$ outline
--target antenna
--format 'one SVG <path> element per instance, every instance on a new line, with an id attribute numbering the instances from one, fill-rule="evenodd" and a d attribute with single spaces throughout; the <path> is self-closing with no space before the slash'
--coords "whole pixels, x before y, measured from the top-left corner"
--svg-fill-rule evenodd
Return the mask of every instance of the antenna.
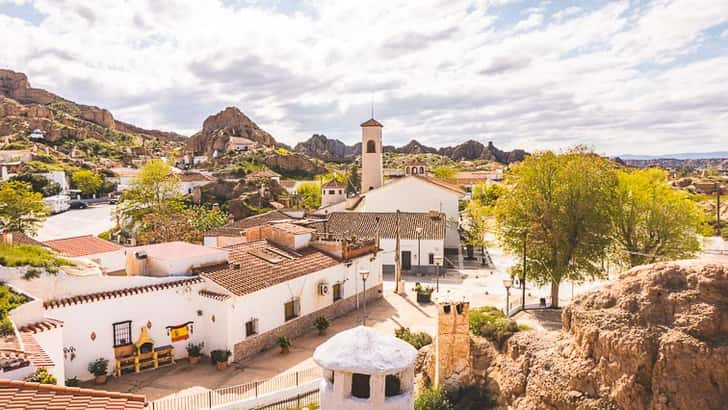
<path id="1" fill-rule="evenodd" d="M 372 100 L 371 105 L 371 117 L 373 120 L 374 116 L 374 104 Z"/>

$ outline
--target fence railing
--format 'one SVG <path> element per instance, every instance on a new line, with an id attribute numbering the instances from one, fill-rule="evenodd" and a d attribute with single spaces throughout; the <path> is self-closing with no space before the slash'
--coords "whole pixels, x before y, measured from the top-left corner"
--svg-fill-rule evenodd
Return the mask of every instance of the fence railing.
<path id="1" fill-rule="evenodd" d="M 218 406 L 248 399 L 252 399 L 284 389 L 298 386 L 304 383 L 313 381 L 321 377 L 321 371 L 318 367 L 281 375 L 265 380 L 255 381 L 233 386 L 220 388 L 203 392 L 180 396 L 171 397 L 152 401 L 147 408 L 153 410 L 190 410 L 211 409 Z"/>
<path id="2" fill-rule="evenodd" d="M 298 410 L 313 404 L 320 404 L 320 390 L 315 390 L 310 392 L 298 395 L 289 399 L 260 407 L 255 407 L 254 410 Z"/>

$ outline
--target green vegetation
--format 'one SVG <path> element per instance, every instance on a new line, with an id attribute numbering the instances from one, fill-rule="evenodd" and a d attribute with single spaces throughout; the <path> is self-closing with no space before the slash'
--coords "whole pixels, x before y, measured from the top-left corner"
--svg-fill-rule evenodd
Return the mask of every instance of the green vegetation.
<path id="1" fill-rule="evenodd" d="M 433 340 L 431 336 L 424 332 L 411 332 L 409 328 L 401 327 L 395 330 L 395 335 L 396 337 L 405 341 L 410 344 L 418 350 L 427 345 L 431 344 Z"/>
<path id="2" fill-rule="evenodd" d="M 28 268 L 23 276 L 24 280 L 31 280 L 40 277 L 41 272 L 39 269 L 33 268 Z"/>
<path id="3" fill-rule="evenodd" d="M 80 190 L 84 195 L 89 196 L 97 193 L 103 184 L 103 180 L 101 176 L 90 170 L 81 170 L 72 174 L 71 180 L 75 188 Z"/>
<path id="4" fill-rule="evenodd" d="M 457 173 L 457 169 L 453 167 L 444 165 L 439 165 L 432 168 L 432 175 L 437 178 L 444 179 L 450 179 L 454 178 Z"/>
<path id="5" fill-rule="evenodd" d="M 215 363 L 226 363 L 232 354 L 229 350 L 213 350 L 210 354 L 211 359 Z"/>
<path id="6" fill-rule="evenodd" d="M 60 192 L 62 188 L 58 183 L 50 181 L 42 175 L 29 173 L 21 173 L 10 178 L 10 181 L 24 182 L 30 185 L 33 192 L 39 193 L 44 197 L 56 195 Z"/>
<path id="7" fill-rule="evenodd" d="M 25 381 L 43 384 L 50 384 L 54 385 L 58 383 L 56 377 L 51 374 L 44 368 L 37 368 L 35 372 L 24 379 Z"/>
<path id="8" fill-rule="evenodd" d="M 29 265 L 38 268 L 55 268 L 66 265 L 67 266 L 73 265 L 73 263 L 56 255 L 47 249 L 38 246 L 28 245 L 16 245 L 0 244 L 0 265 L 11 267 L 24 266 Z"/>
<path id="9" fill-rule="evenodd" d="M 423 389 L 415 399 L 414 410 L 455 410 L 454 405 L 450 402 L 444 389 L 440 387 L 436 388 L 431 388 Z"/>
<path id="10" fill-rule="evenodd" d="M 331 323 L 327 318 L 323 316 L 320 316 L 315 319 L 313 323 L 315 328 L 319 331 L 319 334 L 323 333 L 328 327 L 330 327 Z"/>
<path id="11" fill-rule="evenodd" d="M 320 207 L 322 198 L 321 185 L 317 183 L 310 182 L 301 184 L 296 188 L 296 192 L 298 205 L 306 209 L 316 209 Z"/>
<path id="12" fill-rule="evenodd" d="M 276 150 L 276 152 L 277 154 L 285 156 L 290 155 L 290 151 L 282 147 L 278 147 Z"/>
<path id="13" fill-rule="evenodd" d="M 496 407 L 496 401 L 490 397 L 489 392 L 483 387 L 475 385 L 468 385 L 464 386 L 460 386 L 457 390 L 447 392 L 448 400 L 453 403 L 455 408 L 459 410 L 480 410 L 492 408 Z"/>
<path id="14" fill-rule="evenodd" d="M 47 207 L 42 198 L 41 194 L 33 191 L 31 185 L 25 182 L 13 181 L 9 181 L 4 183 L 0 184 L 0 229 L 5 231 L 12 232 L 18 231 L 29 234 L 33 234 L 46 219 L 49 212 Z"/>
<path id="15" fill-rule="evenodd" d="M 186 346 L 186 350 L 189 356 L 195 357 L 199 357 L 202 355 L 202 351 L 204 347 L 204 342 L 199 342 L 201 343 L 190 343 Z"/>
<path id="16" fill-rule="evenodd" d="M 488 306 L 479 308 L 471 309 L 469 313 L 469 326 L 471 333 L 483 337 L 492 342 L 500 349 L 511 336 L 519 331 L 528 330 L 527 326 L 519 326 L 516 321 L 509 318 L 500 310 L 494 307 Z"/>
<path id="17" fill-rule="evenodd" d="M 4 284 L 0 284 L 0 335 L 12 333 L 14 328 L 12 322 L 9 317 L 9 312 L 15 308 L 29 301 L 29 299 L 24 295 L 13 292 L 11 288 Z"/>
<path id="18" fill-rule="evenodd" d="M 79 387 L 80 385 L 80 381 L 77 376 L 76 378 L 75 376 L 67 379 L 66 378 L 65 385 L 65 386 L 70 387 Z"/>
<path id="19" fill-rule="evenodd" d="M 102 376 L 107 374 L 109 361 L 104 358 L 99 358 L 89 363 L 87 370 L 95 376 Z"/>

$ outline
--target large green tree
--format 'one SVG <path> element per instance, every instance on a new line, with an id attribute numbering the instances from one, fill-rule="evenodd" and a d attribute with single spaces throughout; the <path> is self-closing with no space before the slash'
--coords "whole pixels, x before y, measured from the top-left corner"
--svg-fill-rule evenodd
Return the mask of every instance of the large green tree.
<path id="1" fill-rule="evenodd" d="M 688 198 L 687 193 L 669 187 L 666 172 L 657 169 L 627 171 L 619 171 L 616 199 L 613 216 L 616 256 L 619 262 L 629 267 L 666 260 L 692 257 L 700 248 L 698 232 L 701 221 L 701 211 L 695 203 Z"/>
<path id="2" fill-rule="evenodd" d="M 320 207 L 322 198 L 321 186 L 319 183 L 307 182 L 299 185 L 296 189 L 296 195 L 298 199 L 298 205 L 303 208 L 308 209 L 316 209 Z"/>
<path id="3" fill-rule="evenodd" d="M 611 215 L 617 178 L 613 165 L 595 154 L 580 148 L 566 153 L 541 152 L 528 157 L 509 172 L 505 183 L 511 187 L 499 199 L 496 206 L 497 231 L 505 250 L 519 255 L 526 240 L 526 258 L 527 278 L 542 284 L 551 282 L 551 304 L 558 308 L 559 284 L 564 280 L 580 281 L 601 276 L 602 272 L 598 265 L 605 255 L 612 238 Z M 520 264 L 514 270 L 518 276 L 522 274 Z"/>
<path id="4" fill-rule="evenodd" d="M 29 234 L 34 234 L 40 226 L 46 219 L 49 213 L 49 209 L 43 201 L 41 193 L 33 192 L 31 185 L 27 183 L 18 181 L 10 181 L 0 184 L 0 228 L 4 231 L 12 232 L 17 231 Z"/>
<path id="5" fill-rule="evenodd" d="M 29 184 L 34 192 L 38 192 L 44 197 L 56 195 L 60 193 L 62 189 L 58 183 L 51 181 L 43 175 L 31 173 L 21 173 L 10 178 L 11 181 L 25 182 Z"/>
<path id="6" fill-rule="evenodd" d="M 101 176 L 90 170 L 80 170 L 73 173 L 71 179 L 75 187 L 81 191 L 85 195 L 91 195 L 97 193 L 103 184 L 103 180 Z"/>

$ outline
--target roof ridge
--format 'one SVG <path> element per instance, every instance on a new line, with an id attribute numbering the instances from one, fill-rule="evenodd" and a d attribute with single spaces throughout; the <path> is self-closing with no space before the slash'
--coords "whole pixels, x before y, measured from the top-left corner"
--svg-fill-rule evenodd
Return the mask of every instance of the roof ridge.
<path id="1" fill-rule="evenodd" d="M 66 237 L 62 238 L 52 239 L 44 241 L 41 242 L 44 243 L 60 241 L 74 239 L 85 237 L 92 237 L 97 238 L 103 240 L 103 239 L 90 234 L 86 234 L 88 235 L 81 235 Z"/>
<path id="2" fill-rule="evenodd" d="M 141 395 L 100 390 L 76 387 L 70 387 L 57 385 L 36 383 L 19 380 L 0 379 L 0 386 L 24 388 L 53 391 L 61 393 L 87 395 L 97 397 L 122 398 L 134 401 L 146 401 L 146 397 Z"/>

